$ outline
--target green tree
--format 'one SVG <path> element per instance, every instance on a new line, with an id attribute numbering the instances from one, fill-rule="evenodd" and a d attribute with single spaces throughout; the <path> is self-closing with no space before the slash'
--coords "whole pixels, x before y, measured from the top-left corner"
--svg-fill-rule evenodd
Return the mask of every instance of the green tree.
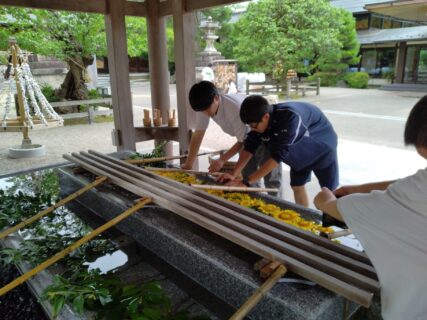
<path id="1" fill-rule="evenodd" d="M 7 49 L 9 36 L 14 36 L 21 48 L 37 54 L 59 58 L 68 64 L 69 70 L 60 88 L 55 93 L 61 99 L 83 100 L 88 98 L 88 91 L 85 85 L 85 70 L 87 66 L 93 63 L 93 55 L 106 56 L 106 40 L 104 16 L 99 14 L 92 14 L 45 10 L 38 10 L 4 7 L 0 7 L 0 20 L 4 25 L 0 34 L 0 50 Z M 146 36 L 146 24 L 144 18 L 127 18 L 128 32 L 128 47 L 130 56 L 146 56 L 147 51 Z"/>
<path id="2" fill-rule="evenodd" d="M 243 68 L 248 71 L 261 71 L 273 78 L 279 80 L 284 79 L 289 69 L 294 69 L 302 73 L 310 73 L 319 69 L 324 65 L 341 61 L 344 56 L 341 51 L 344 47 L 349 53 L 351 49 L 343 46 L 343 38 L 340 34 L 348 26 L 342 19 L 344 12 L 331 6 L 327 0 L 260 0 L 249 5 L 247 11 L 235 25 L 231 34 L 233 49 L 233 54 Z M 350 60 L 347 56 L 345 59 Z"/>
<path id="3" fill-rule="evenodd" d="M 336 20 L 339 30 L 338 39 L 341 43 L 341 47 L 340 51 L 336 51 L 332 56 L 328 57 L 319 63 L 319 69 L 322 71 L 332 71 L 339 74 L 345 71 L 349 65 L 353 65 L 359 63 L 360 59 L 359 53 L 360 47 L 357 36 L 355 25 L 355 20 L 351 13 L 341 8 L 334 8 L 337 16 Z"/>

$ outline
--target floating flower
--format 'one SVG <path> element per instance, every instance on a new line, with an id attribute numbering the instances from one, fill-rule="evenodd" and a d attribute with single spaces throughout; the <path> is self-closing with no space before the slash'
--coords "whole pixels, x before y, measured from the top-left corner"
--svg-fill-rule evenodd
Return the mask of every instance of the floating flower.
<path id="1" fill-rule="evenodd" d="M 260 206 L 259 205 L 258 210 L 266 214 L 271 215 L 272 215 L 280 211 L 282 209 L 276 205 L 272 204 L 264 204 Z"/>
<path id="2" fill-rule="evenodd" d="M 331 227 L 326 227 L 318 226 L 314 229 L 320 233 L 320 232 L 329 233 L 333 233 L 334 231 L 335 230 Z"/>
<path id="3" fill-rule="evenodd" d="M 282 221 L 288 222 L 293 220 L 297 218 L 299 218 L 299 214 L 292 210 L 282 210 L 274 214 L 274 217 L 279 220 Z"/>
<path id="4" fill-rule="evenodd" d="M 276 205 L 267 203 L 263 200 L 258 198 L 252 198 L 248 193 L 228 192 L 220 190 L 206 190 L 209 194 L 217 196 L 233 202 L 245 207 L 251 208 L 264 214 L 269 215 L 280 221 L 294 226 L 301 229 L 309 231 L 315 234 L 319 234 L 321 232 L 332 233 L 333 229 L 329 227 L 322 227 L 321 225 L 309 220 L 303 219 L 298 212 L 290 209 L 283 209 Z M 197 180 L 195 176 L 187 173 L 177 172 L 172 172 L 156 171 L 156 173 L 165 177 L 184 183 L 197 184 L 201 184 L 201 181 Z"/>

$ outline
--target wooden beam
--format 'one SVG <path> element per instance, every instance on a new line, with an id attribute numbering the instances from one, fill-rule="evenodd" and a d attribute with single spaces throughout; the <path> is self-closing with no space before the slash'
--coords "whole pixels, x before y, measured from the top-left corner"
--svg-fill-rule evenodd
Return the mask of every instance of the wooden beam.
<path id="1" fill-rule="evenodd" d="M 171 0 L 167 0 L 159 3 L 159 15 L 161 16 L 165 16 L 172 15 L 172 7 Z"/>
<path id="2" fill-rule="evenodd" d="M 21 7 L 36 9 L 42 9 L 59 10 L 80 12 L 95 13 L 99 13 L 106 14 L 106 4 L 105 0 L 89 0 L 91 1 L 83 0 L 64 1 L 50 0 L 36 0 L 38 1 L 30 0 L 0 0 L 0 5 L 8 6 Z"/>
<path id="3" fill-rule="evenodd" d="M 192 11 L 206 9 L 211 7 L 229 5 L 235 3 L 242 2 L 245 0 L 186 0 L 185 7 L 186 11 Z"/>
<path id="4" fill-rule="evenodd" d="M 146 8 L 146 3 L 144 2 L 138 2 L 130 1 L 126 1 L 125 6 L 125 15 L 128 16 L 135 16 L 144 17 L 147 15 Z"/>
<path id="5" fill-rule="evenodd" d="M 74 0 L 70 1 L 46 0 L 0 0 L 0 5 L 36 9 L 43 9 L 64 11 L 68 11 L 90 13 L 106 14 L 108 10 L 105 0 Z M 125 14 L 131 16 L 146 16 L 145 3 L 126 1 L 125 6 Z"/>
<path id="6" fill-rule="evenodd" d="M 178 127 L 169 127 L 165 126 L 159 127 L 149 127 L 135 126 L 135 140 L 136 142 L 152 140 L 154 139 L 167 140 L 179 141 L 178 131 Z"/>
<path id="7" fill-rule="evenodd" d="M 125 8 L 125 0 L 107 0 L 108 8 L 109 13 L 105 15 L 105 20 L 107 39 L 109 68 L 110 72 L 111 89 L 113 104 L 115 131 L 115 135 L 118 141 L 115 141 L 118 150 L 135 150 L 135 133 L 133 121 L 133 115 L 131 91 L 130 86 L 128 53 L 124 10 Z"/>
<path id="8" fill-rule="evenodd" d="M 216 6 L 229 5 L 231 4 L 246 1 L 244 0 L 181 0 L 185 2 L 183 8 L 188 12 L 205 9 Z M 159 3 L 159 12 L 160 16 L 165 16 L 173 14 L 172 5 L 172 0 L 166 0 Z"/>

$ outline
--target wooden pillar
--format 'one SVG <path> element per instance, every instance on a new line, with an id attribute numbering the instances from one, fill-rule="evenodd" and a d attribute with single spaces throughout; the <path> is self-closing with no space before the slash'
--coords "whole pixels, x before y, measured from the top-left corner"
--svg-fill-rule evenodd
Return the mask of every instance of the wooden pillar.
<path id="1" fill-rule="evenodd" d="M 159 0 L 146 0 L 147 16 L 147 23 L 148 45 L 149 50 L 148 54 L 151 88 L 151 93 L 152 107 L 160 109 L 163 117 L 162 122 L 163 124 L 167 124 L 167 115 L 170 108 L 169 79 L 167 46 L 166 27 L 166 18 L 159 16 Z"/>
<path id="2" fill-rule="evenodd" d="M 147 17 L 146 15 L 147 23 L 148 51 L 151 93 L 151 98 L 153 114 L 155 108 L 160 109 L 162 117 L 162 124 L 167 124 L 170 107 L 169 77 L 168 62 L 167 40 L 166 33 L 166 18 L 159 15 L 159 0 L 146 0 Z M 166 147 L 166 155 L 172 155 L 173 151 L 172 146 L 172 141 Z"/>
<path id="3" fill-rule="evenodd" d="M 397 54 L 395 70 L 395 82 L 398 83 L 403 83 L 404 81 L 405 62 L 406 58 L 406 51 L 407 47 L 406 42 L 400 42 L 398 47 L 397 50 Z"/>
<path id="4" fill-rule="evenodd" d="M 113 132 L 113 144 L 117 146 L 117 150 L 135 150 L 135 133 L 133 119 L 132 101 L 129 77 L 129 63 L 127 49 L 127 45 L 125 21 L 125 0 L 107 0 L 107 13 L 105 16 L 105 22 L 107 39 L 108 57 L 114 117 L 115 130 Z"/>
<path id="5" fill-rule="evenodd" d="M 195 61 L 194 56 L 195 16 L 195 12 L 186 12 L 184 6 L 184 0 L 171 0 L 173 17 L 174 35 L 175 64 L 176 76 L 177 105 L 178 109 L 179 132 L 180 150 L 180 154 L 185 154 L 188 150 L 190 135 L 190 129 L 194 123 L 195 118 L 195 114 L 190 108 L 188 100 L 188 94 L 191 87 L 195 82 Z"/>

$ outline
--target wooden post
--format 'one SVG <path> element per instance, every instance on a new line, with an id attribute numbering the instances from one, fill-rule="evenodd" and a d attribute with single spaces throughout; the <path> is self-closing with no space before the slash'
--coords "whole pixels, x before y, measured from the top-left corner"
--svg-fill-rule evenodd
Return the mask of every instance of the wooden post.
<path id="1" fill-rule="evenodd" d="M 250 83 L 248 79 L 246 81 L 246 95 L 249 95 L 250 90 L 249 89 Z"/>
<path id="2" fill-rule="evenodd" d="M 24 105 L 24 99 L 21 85 L 19 79 L 18 75 L 17 70 L 19 64 L 18 57 L 19 49 L 16 42 L 11 42 L 12 61 L 13 67 L 15 71 L 15 78 L 17 93 L 19 112 L 20 126 L 22 127 L 23 139 L 22 144 L 31 144 L 29 136 L 29 130 L 25 122 L 26 117 Z"/>
<path id="3" fill-rule="evenodd" d="M 118 138 L 116 140 L 118 150 L 135 150 L 135 131 L 133 121 L 133 114 L 129 75 L 129 64 L 127 48 L 125 20 L 125 7 L 126 1 L 122 0 L 107 0 L 107 6 L 108 14 L 105 15 L 105 19 L 108 53 L 108 61 L 110 74 L 111 90 L 113 105 L 115 131 L 113 135 Z"/>
<path id="4" fill-rule="evenodd" d="M 91 106 L 89 106 L 88 109 L 88 122 L 89 124 L 93 124 L 94 123 L 95 117 L 94 108 Z"/>
<path id="5" fill-rule="evenodd" d="M 316 95 L 319 95 L 320 93 L 320 86 L 321 80 L 319 76 L 317 79 L 316 77 Z"/>
<path id="6" fill-rule="evenodd" d="M 286 97 L 289 98 L 290 96 L 291 85 L 291 81 L 292 80 L 288 79 L 286 81 Z"/>
<path id="7" fill-rule="evenodd" d="M 103 225 L 99 227 L 80 239 L 76 242 L 47 260 L 31 270 L 16 279 L 0 289 L 0 296 L 2 296 L 8 292 L 32 277 L 38 273 L 42 271 L 58 261 L 63 258 L 70 253 L 108 229 L 120 222 L 131 215 L 151 201 L 151 198 L 144 198 L 131 208 L 122 213 L 118 216 L 112 219 Z"/>
<path id="8" fill-rule="evenodd" d="M 190 138 L 190 129 L 195 121 L 195 112 L 192 111 L 188 101 L 188 94 L 191 87 L 195 82 L 194 40 L 196 25 L 195 12 L 187 12 L 185 6 L 185 2 L 181 0 L 171 0 L 173 17 L 174 35 L 175 66 L 176 70 L 176 80 L 177 102 L 179 128 L 180 154 L 185 154 L 188 150 Z"/>
<path id="9" fill-rule="evenodd" d="M 244 303 L 230 319 L 231 320 L 239 320 L 244 318 L 258 303 L 271 289 L 280 279 L 287 271 L 286 267 L 284 265 L 280 265 L 267 281 L 260 287 L 256 290 L 254 294 Z"/>
<path id="10" fill-rule="evenodd" d="M 403 41 L 399 42 L 397 52 L 396 62 L 395 73 L 395 82 L 398 83 L 404 83 L 405 69 L 406 52 L 407 46 L 407 42 Z"/>
<path id="11" fill-rule="evenodd" d="M 170 109 L 170 94 L 169 85 L 170 79 L 168 63 L 167 38 L 166 33 L 166 17 L 160 15 L 160 5 L 158 0 L 145 0 L 146 5 L 147 15 L 146 17 L 147 25 L 148 52 L 151 92 L 151 103 L 153 110 L 157 107 L 163 116 L 163 117 L 156 121 L 153 115 L 153 126 L 160 126 L 168 123 L 167 115 Z M 170 142 L 165 145 L 164 150 L 167 156 L 171 156 L 173 153 L 173 143 Z M 155 146 L 162 142 L 158 140 L 155 140 Z"/>

